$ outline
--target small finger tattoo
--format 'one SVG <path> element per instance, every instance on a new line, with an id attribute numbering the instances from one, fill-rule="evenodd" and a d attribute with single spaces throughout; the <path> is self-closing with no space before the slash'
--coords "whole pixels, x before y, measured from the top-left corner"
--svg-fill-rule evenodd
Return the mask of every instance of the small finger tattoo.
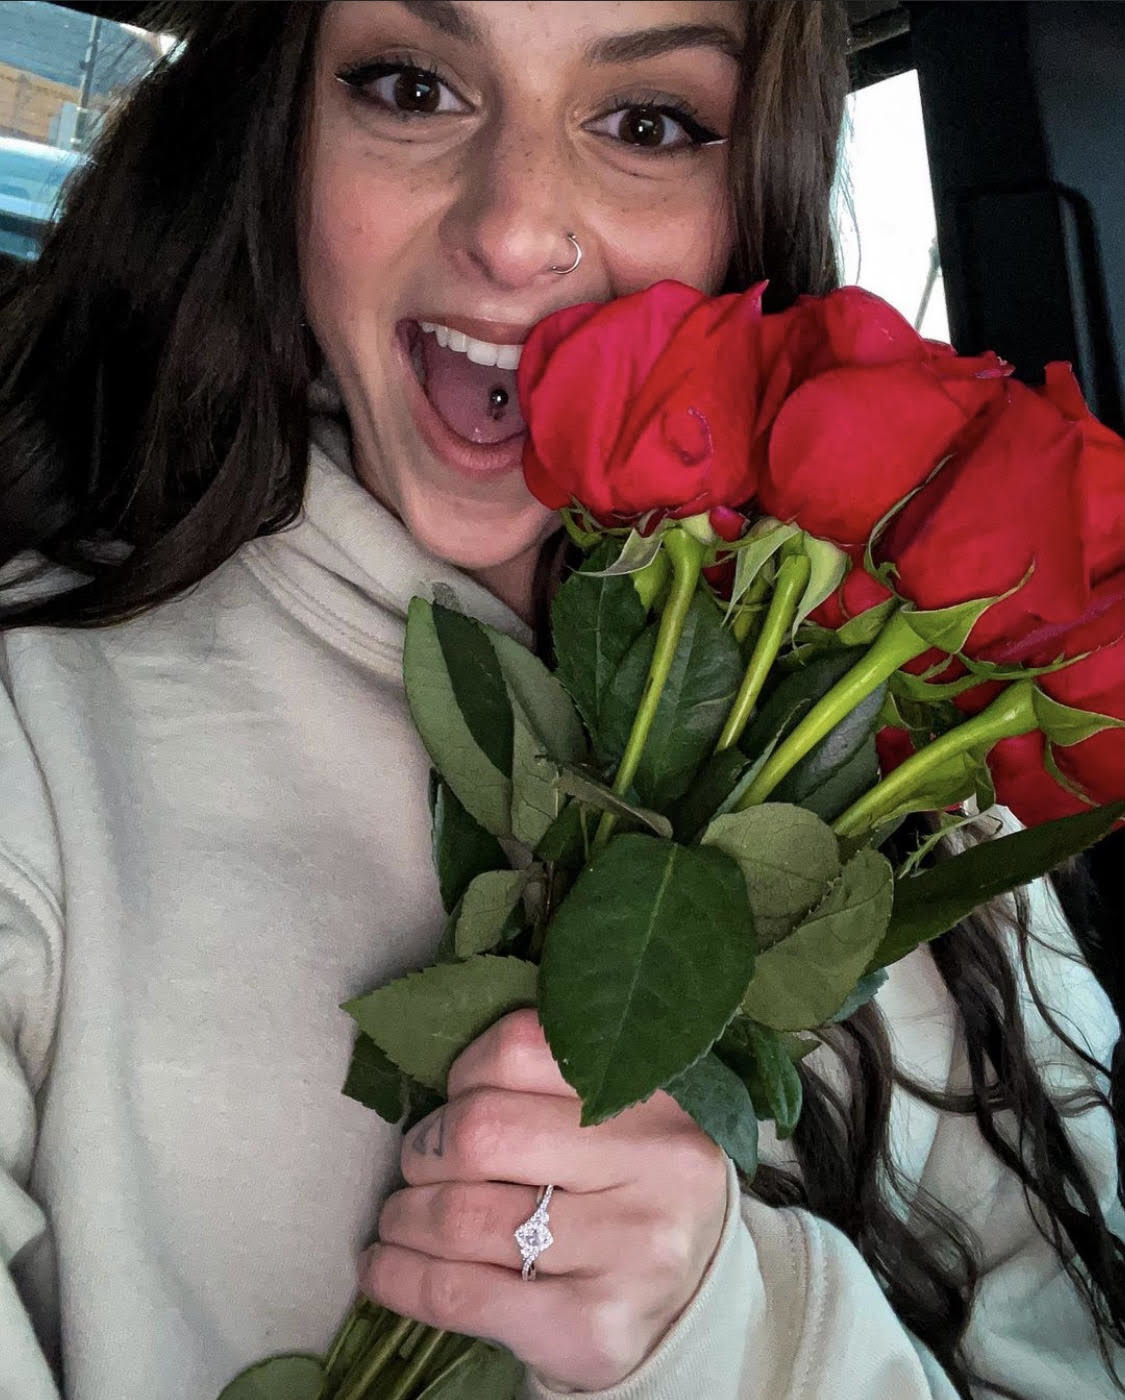
<path id="1" fill-rule="evenodd" d="M 419 1132 L 412 1138 L 411 1145 L 414 1151 L 422 1155 L 429 1155 L 441 1158 L 444 1154 L 444 1127 L 445 1115 L 444 1110 L 439 1110 L 430 1120 L 423 1124 Z"/>

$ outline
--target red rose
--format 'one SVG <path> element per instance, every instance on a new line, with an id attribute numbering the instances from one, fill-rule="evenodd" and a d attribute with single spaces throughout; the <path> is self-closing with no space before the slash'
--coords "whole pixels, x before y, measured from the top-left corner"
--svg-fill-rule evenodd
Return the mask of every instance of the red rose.
<path id="1" fill-rule="evenodd" d="M 885 513 L 928 477 L 971 421 L 1000 396 L 1010 367 L 991 354 L 973 358 L 957 357 L 950 347 L 923 339 L 898 312 L 871 294 L 850 286 L 821 298 L 801 298 L 792 312 L 765 401 L 766 410 L 776 410 L 768 442 L 768 461 L 758 493 L 762 510 L 858 554 Z"/>
<path id="2" fill-rule="evenodd" d="M 877 559 L 894 561 L 897 590 L 926 610 L 1016 590 L 986 611 L 974 627 L 965 651 L 995 662 L 1041 664 L 1109 643 L 1121 635 L 1125 621 L 1125 500 L 1122 441 L 1095 422 L 1080 423 L 1052 401 L 1066 367 L 1052 367 L 1052 390 L 1036 391 L 1011 380 L 1003 385 L 1003 399 L 978 420 L 939 472 L 895 516 L 874 550 Z"/>
<path id="3" fill-rule="evenodd" d="M 668 281 L 611 302 L 569 307 L 537 324 L 524 347 L 518 374 L 520 406 L 529 428 L 523 466 L 528 487 L 541 502 L 556 510 L 577 500 L 606 524 L 630 523 L 654 508 L 678 517 L 741 504 L 753 497 L 757 485 L 750 444 L 758 428 L 757 402 L 782 330 L 782 318 L 762 317 L 761 285 L 743 294 L 711 298 L 682 284 Z"/>
<path id="4" fill-rule="evenodd" d="M 1023 824 L 1029 827 L 1050 819 L 1089 810 L 1089 804 L 1060 784 L 1046 767 L 1046 746 L 1043 733 L 1035 731 L 996 743 L 987 759 L 999 801 L 1010 808 Z M 1067 706 L 1125 719 L 1125 642 L 1120 640 L 1060 670 L 1040 677 L 1037 683 L 1052 698 Z M 1054 761 L 1064 778 L 1086 792 L 1097 805 L 1125 797 L 1125 730 L 1109 727 L 1074 745 L 1053 745 Z M 993 697 L 993 687 L 979 687 L 958 698 L 959 707 L 974 714 Z"/>

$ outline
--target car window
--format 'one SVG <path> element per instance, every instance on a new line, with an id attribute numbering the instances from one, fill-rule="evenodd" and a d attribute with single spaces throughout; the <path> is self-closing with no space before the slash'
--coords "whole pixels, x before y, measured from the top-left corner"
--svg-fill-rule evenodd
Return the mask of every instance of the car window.
<path id="1" fill-rule="evenodd" d="M 84 153 L 111 107 L 175 42 L 164 36 L 38 0 L 0 0 L 0 253 L 25 260 L 34 257 L 56 208 L 67 176 L 85 159 Z"/>
<path id="2" fill-rule="evenodd" d="M 837 216 L 844 280 L 867 288 L 891 303 L 926 337 L 948 341 L 949 325 L 936 238 L 936 223 L 917 77 L 911 70 L 854 91 L 848 101 L 849 124 L 845 133 L 843 170 Z"/>

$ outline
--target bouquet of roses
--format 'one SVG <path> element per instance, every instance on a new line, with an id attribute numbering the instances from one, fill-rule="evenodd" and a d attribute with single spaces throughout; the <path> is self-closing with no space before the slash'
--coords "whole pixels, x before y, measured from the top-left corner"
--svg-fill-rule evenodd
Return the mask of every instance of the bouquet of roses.
<path id="1" fill-rule="evenodd" d="M 760 1119 L 790 1135 L 802 1108 L 798 1063 L 823 1028 L 877 994 L 887 967 L 991 899 L 1042 874 L 1101 837 L 1125 813 L 1125 504 L 1122 441 L 1090 416 L 1068 366 L 1049 365 L 1042 389 L 1024 387 L 992 353 L 969 359 L 920 337 L 887 305 L 854 287 L 763 315 L 760 288 L 714 299 L 671 281 L 606 304 L 569 307 L 538 325 L 518 369 L 529 488 L 560 516 L 584 560 L 560 585 L 552 607 L 553 671 L 514 641 L 437 600 L 412 602 L 403 664 L 410 710 L 433 763 L 433 849 L 448 920 L 434 964 L 346 1004 L 361 1029 L 346 1090 L 392 1121 L 416 1121 L 439 1103 L 456 1054 L 505 1012 L 535 1006 L 553 1054 L 593 1125 L 665 1089 L 752 1180 Z M 360 1301 L 325 1358 L 278 1357 L 240 1376 L 223 1397 L 425 1400 L 512 1395 L 522 1368 L 503 1348 L 427 1328 Z M 948 855 L 939 839 L 999 800 L 1028 829 Z M 880 848 L 906 817 L 928 812 L 930 833 L 896 867 Z"/>

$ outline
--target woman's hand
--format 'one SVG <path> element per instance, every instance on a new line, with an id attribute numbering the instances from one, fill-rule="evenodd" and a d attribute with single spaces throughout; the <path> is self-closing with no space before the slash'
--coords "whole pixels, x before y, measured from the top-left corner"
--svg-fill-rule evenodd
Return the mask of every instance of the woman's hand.
<path id="1" fill-rule="evenodd" d="M 503 1017 L 461 1054 L 448 1075 L 448 1103 L 417 1124 L 404 1138 L 401 1165 L 408 1186 L 387 1198 L 379 1220 L 380 1242 L 360 1260 L 360 1285 L 377 1303 L 434 1327 L 498 1340 L 551 1384 L 591 1391 L 610 1387 L 635 1369 L 658 1344 L 698 1287 L 719 1240 L 726 1207 L 726 1157 L 669 1095 L 661 1092 L 598 1127 L 579 1127 L 579 1098 L 562 1077 L 532 1009 Z M 537 1259 L 535 1281 L 524 1281 L 514 1231 L 535 1209 L 539 1186 L 557 1186 L 548 1211 L 555 1242 Z"/>

